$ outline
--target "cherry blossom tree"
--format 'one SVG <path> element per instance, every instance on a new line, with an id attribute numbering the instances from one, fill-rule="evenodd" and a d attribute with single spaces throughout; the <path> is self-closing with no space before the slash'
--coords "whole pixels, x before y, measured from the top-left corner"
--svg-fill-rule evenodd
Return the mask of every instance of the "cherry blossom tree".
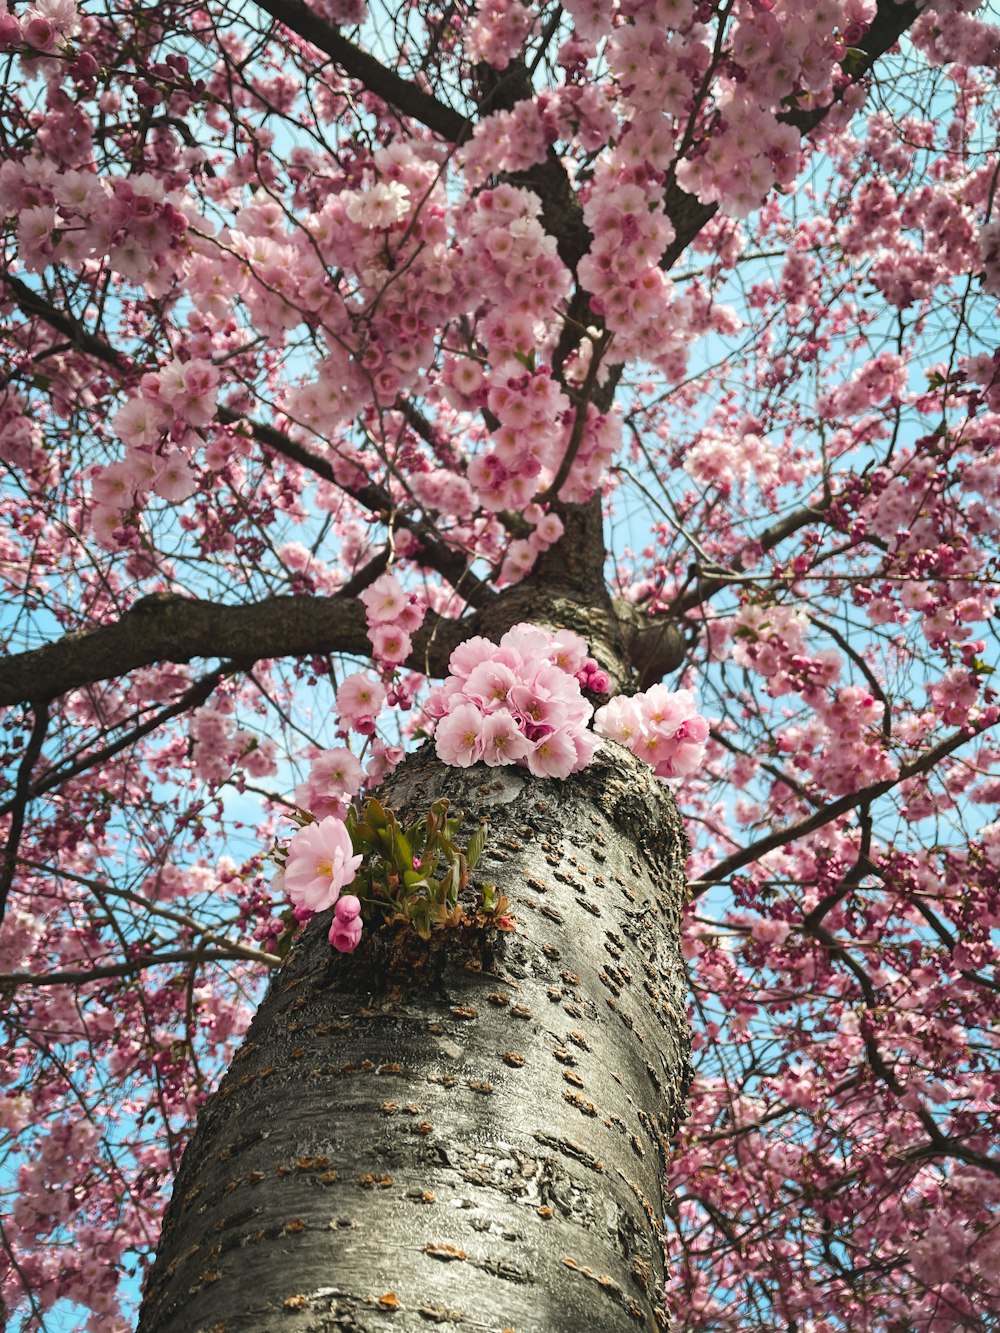
<path id="1" fill-rule="evenodd" d="M 143 1330 L 478 1327 L 720 1330 L 989 1329 L 998 1308 L 996 966 L 1000 876 L 998 701 L 990 683 L 1000 518 L 1000 220 L 996 219 L 999 29 L 973 0 L 462 0 L 367 7 L 359 0 L 129 4 L 122 0 L 0 2 L 0 280 L 4 763 L 0 970 L 5 1012 L 0 1100 L 2 1307 L 11 1328 L 131 1328 L 144 1278 Z"/>

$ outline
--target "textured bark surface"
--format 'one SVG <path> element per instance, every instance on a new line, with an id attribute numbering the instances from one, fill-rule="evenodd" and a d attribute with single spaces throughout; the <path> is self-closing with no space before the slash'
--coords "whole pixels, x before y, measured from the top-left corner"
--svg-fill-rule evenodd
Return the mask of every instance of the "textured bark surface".
<path id="1" fill-rule="evenodd" d="M 324 938 L 327 913 L 310 928 L 278 973 L 229 1072 L 205 1109 L 183 1162 L 140 1320 L 141 1333 L 422 1329 L 438 1324 L 529 1333 L 663 1329 L 662 1183 L 668 1141 L 683 1110 L 688 1044 L 678 926 L 683 896 L 683 836 L 672 800 L 644 766 L 618 746 L 604 744 L 589 769 L 565 782 L 535 780 L 523 769 L 447 769 L 425 745 L 380 792 L 399 813 L 420 814 L 441 794 L 467 813 L 461 837 L 488 820 L 487 849 L 473 880 L 493 880 L 506 891 L 519 926 L 514 934 L 449 931 L 428 948 L 413 938 L 372 938 L 351 957 L 335 956 Z"/>

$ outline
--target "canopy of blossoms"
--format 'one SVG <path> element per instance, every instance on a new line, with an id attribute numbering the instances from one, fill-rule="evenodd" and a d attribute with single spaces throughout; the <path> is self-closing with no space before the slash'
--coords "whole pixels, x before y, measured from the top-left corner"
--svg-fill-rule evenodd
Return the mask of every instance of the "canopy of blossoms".
<path id="1" fill-rule="evenodd" d="M 349 953 L 370 929 L 350 827 L 387 773 L 421 740 L 450 765 L 518 765 L 539 782 L 573 782 L 599 744 L 628 746 L 670 784 L 687 819 L 692 897 L 685 924 L 697 1072 L 670 1182 L 671 1301 L 679 1330 L 987 1329 L 998 1302 L 996 979 L 1000 845 L 995 618 L 1000 517 L 1000 248 L 996 16 L 970 0 L 516 0 L 388 5 L 345 0 L 125 4 L 122 0 L 0 0 L 0 547 L 3 737 L 0 970 L 6 1025 L 0 1056 L 1 1297 L 12 1327 L 127 1329 L 185 1137 L 302 919 L 329 911 L 332 945 Z"/>

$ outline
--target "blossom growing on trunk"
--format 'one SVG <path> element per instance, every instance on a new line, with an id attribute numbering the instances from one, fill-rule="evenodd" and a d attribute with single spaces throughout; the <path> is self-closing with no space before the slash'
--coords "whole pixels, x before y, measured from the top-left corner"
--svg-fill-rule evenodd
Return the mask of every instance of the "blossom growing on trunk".
<path id="1" fill-rule="evenodd" d="M 350 836 L 344 823 L 334 816 L 328 816 L 318 822 L 306 825 L 297 832 L 290 842 L 284 868 L 284 888 L 292 903 L 319 913 L 336 904 L 342 888 L 351 883 L 362 861 L 361 855 L 354 854 Z"/>
<path id="2" fill-rule="evenodd" d="M 348 894 L 340 897 L 335 906 L 334 918 L 329 931 L 329 939 L 332 946 L 340 952 L 350 952 L 356 947 L 360 940 L 363 928 L 360 899 L 356 895 Z"/>

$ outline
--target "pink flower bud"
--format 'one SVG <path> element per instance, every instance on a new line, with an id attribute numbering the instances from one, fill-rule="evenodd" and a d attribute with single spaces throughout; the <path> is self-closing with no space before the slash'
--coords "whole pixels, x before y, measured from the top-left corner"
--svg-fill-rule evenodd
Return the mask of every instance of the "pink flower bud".
<path id="1" fill-rule="evenodd" d="M 335 907 L 335 915 L 337 920 L 344 924 L 352 921 L 360 915 L 361 909 L 360 899 L 356 895 L 350 894 L 340 896 Z"/>
<path id="2" fill-rule="evenodd" d="M 30 18 L 22 29 L 23 38 L 26 44 L 40 51 L 47 51 L 54 46 L 56 33 L 55 28 L 51 21 L 44 17 L 36 15 Z"/>
<path id="3" fill-rule="evenodd" d="M 360 941 L 363 929 L 361 917 L 356 917 L 348 922 L 344 922 L 335 917 L 329 933 L 330 944 L 340 952 L 349 952 L 355 949 Z"/>
<path id="4" fill-rule="evenodd" d="M 7 13 L 0 15 L 0 49 L 7 49 L 17 46 L 21 43 L 21 25 L 15 16 Z"/>

